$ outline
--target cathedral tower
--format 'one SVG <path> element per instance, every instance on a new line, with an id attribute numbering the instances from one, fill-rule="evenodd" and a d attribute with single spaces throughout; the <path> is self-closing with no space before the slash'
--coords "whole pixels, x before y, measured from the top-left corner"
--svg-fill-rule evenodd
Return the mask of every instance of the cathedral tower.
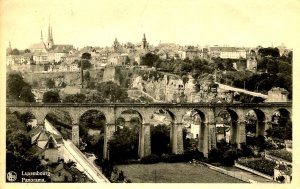
<path id="1" fill-rule="evenodd" d="M 43 36 L 42 31 L 41 29 L 41 34 L 40 39 L 42 43 L 43 41 Z"/>
<path id="2" fill-rule="evenodd" d="M 54 44 L 52 32 L 52 25 L 51 27 L 49 23 L 48 30 L 48 35 L 47 48 L 50 49 L 52 48 Z"/>
<path id="3" fill-rule="evenodd" d="M 144 33 L 142 41 L 142 49 L 147 49 L 148 48 L 148 44 L 145 36 L 145 33 Z"/>

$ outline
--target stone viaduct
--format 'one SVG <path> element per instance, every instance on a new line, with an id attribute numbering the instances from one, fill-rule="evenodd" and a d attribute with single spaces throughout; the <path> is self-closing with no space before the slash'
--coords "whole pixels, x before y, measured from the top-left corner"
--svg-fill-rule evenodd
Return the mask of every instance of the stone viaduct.
<path id="1" fill-rule="evenodd" d="M 231 143 L 235 143 L 239 146 L 246 141 L 246 132 L 245 128 L 246 122 L 246 114 L 252 110 L 255 112 L 257 119 L 257 131 L 256 135 L 264 135 L 266 129 L 270 127 L 273 120 L 272 119 L 274 112 L 278 111 L 291 119 L 292 115 L 292 105 L 291 101 L 286 103 L 230 103 L 226 104 L 222 103 L 194 103 L 174 104 L 170 103 L 132 104 L 126 103 L 104 104 L 91 103 L 83 104 L 68 104 L 64 103 L 42 104 L 35 103 L 31 104 L 7 104 L 7 108 L 12 112 L 17 111 L 21 113 L 31 112 L 35 117 L 40 125 L 44 124 L 46 115 L 52 111 L 57 110 L 67 111 L 72 119 L 72 125 L 78 132 L 78 125 L 81 115 L 90 110 L 96 110 L 104 114 L 106 118 L 106 122 L 103 153 L 104 158 L 107 158 L 108 152 L 108 141 L 116 129 L 116 120 L 121 116 L 122 112 L 129 110 L 136 112 L 140 117 L 142 121 L 139 136 L 139 157 L 143 157 L 147 155 L 151 154 L 150 124 L 151 116 L 160 110 L 164 110 L 172 117 L 173 121 L 170 139 L 171 137 L 172 153 L 179 154 L 183 153 L 183 134 L 182 136 L 183 125 L 182 120 L 187 111 L 195 110 L 201 118 L 201 123 L 199 126 L 199 139 L 198 148 L 206 157 L 209 150 L 216 146 L 216 119 L 222 111 L 227 111 L 231 117 Z"/>

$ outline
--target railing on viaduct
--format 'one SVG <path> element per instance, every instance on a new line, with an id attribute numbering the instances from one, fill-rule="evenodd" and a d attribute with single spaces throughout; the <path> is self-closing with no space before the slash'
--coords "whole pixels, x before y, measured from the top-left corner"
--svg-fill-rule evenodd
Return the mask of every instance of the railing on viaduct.
<path id="1" fill-rule="evenodd" d="M 257 103 L 203 103 L 205 102 L 197 103 L 36 103 L 16 102 L 18 103 L 12 102 L 7 102 L 6 105 L 8 107 L 163 107 L 161 108 L 168 107 L 278 107 L 276 106 L 283 107 L 290 107 L 292 106 L 292 102 L 279 102 Z"/>

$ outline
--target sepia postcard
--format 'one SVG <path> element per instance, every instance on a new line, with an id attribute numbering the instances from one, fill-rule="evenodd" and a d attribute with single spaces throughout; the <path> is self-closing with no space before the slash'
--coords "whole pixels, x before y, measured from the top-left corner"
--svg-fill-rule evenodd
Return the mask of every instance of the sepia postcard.
<path id="1" fill-rule="evenodd" d="M 281 1 L 277 0 L 267 1 L 233 1 L 217 0 L 213 1 L 179 0 L 151 1 L 145 0 L 87 1 L 67 0 L 63 1 L 13 0 L 0 0 L 1 94 L 1 179 L 0 188 L 50 188 L 55 187 L 78 188 L 98 188 L 167 187 L 212 188 L 221 186 L 225 188 L 238 187 L 273 187 L 300 188 L 299 161 L 298 118 L 299 64 L 300 0 Z"/>

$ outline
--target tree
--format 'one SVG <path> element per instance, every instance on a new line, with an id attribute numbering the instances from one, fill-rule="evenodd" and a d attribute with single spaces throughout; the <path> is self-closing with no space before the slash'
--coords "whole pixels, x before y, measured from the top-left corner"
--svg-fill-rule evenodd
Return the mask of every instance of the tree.
<path id="1" fill-rule="evenodd" d="M 81 60 L 78 62 L 78 68 L 81 68 L 81 64 L 83 64 L 83 70 L 85 70 L 91 68 L 92 65 L 89 60 L 85 59 Z"/>
<path id="2" fill-rule="evenodd" d="M 161 155 L 164 153 L 169 153 L 171 152 L 170 141 L 170 129 L 168 126 L 164 125 L 158 125 L 154 127 L 153 125 L 151 128 L 151 150 L 153 154 Z"/>
<path id="3" fill-rule="evenodd" d="M 147 53 L 146 55 L 142 57 L 141 62 L 142 65 L 145 65 L 149 67 L 153 67 L 154 63 L 155 62 L 159 60 L 159 57 L 156 55 L 152 53 Z"/>
<path id="4" fill-rule="evenodd" d="M 19 50 L 15 48 L 15 49 L 12 50 L 10 54 L 13 55 L 19 55 L 20 54 Z"/>
<path id="5" fill-rule="evenodd" d="M 21 101 L 28 102 L 35 102 L 34 94 L 32 93 L 31 88 L 30 86 L 24 86 L 21 90 L 19 98 Z"/>
<path id="6" fill-rule="evenodd" d="M 60 102 L 60 100 L 59 93 L 55 91 L 47 91 L 49 92 L 45 92 L 43 96 L 43 100 L 41 100 L 45 103 L 56 103 Z"/>
<path id="7" fill-rule="evenodd" d="M 107 81 L 109 82 L 103 82 L 98 85 L 97 89 L 98 91 L 104 98 L 109 99 L 110 102 L 124 102 L 127 98 L 128 100 L 128 95 L 126 90 L 122 88 L 118 85 L 115 83 L 111 81 Z"/>
<path id="8" fill-rule="evenodd" d="M 7 94 L 16 99 L 18 99 L 20 94 L 20 89 L 22 89 L 26 84 L 23 79 L 21 75 L 17 74 L 9 74 L 7 78 Z"/>
<path id="9" fill-rule="evenodd" d="M 280 56 L 279 49 L 277 48 L 267 47 L 269 48 L 261 48 L 258 50 L 258 54 L 263 57 L 269 56 L 274 57 L 278 57 Z"/>
<path id="10" fill-rule="evenodd" d="M 81 103 L 85 102 L 86 96 L 84 94 L 79 93 L 75 94 L 67 95 L 63 100 L 64 103 Z"/>
<path id="11" fill-rule="evenodd" d="M 134 159 L 138 158 L 138 152 L 139 134 L 138 129 L 131 129 L 127 127 L 122 128 L 124 129 L 117 129 L 112 138 L 109 142 L 109 149 L 110 155 L 109 153 L 110 160 L 117 162 L 123 161 L 127 159 Z"/>
<path id="12" fill-rule="evenodd" d="M 91 94 L 93 95 L 86 96 L 86 102 L 93 103 L 103 103 L 105 102 L 105 98 L 103 97 L 101 93 L 97 93 L 95 94 Z"/>
<path id="13" fill-rule="evenodd" d="M 89 111 L 83 114 L 80 119 L 80 127 L 85 127 L 89 129 L 100 129 L 100 132 L 103 133 L 104 133 L 104 129 L 106 125 L 106 119 L 104 115 L 104 114 L 95 110 L 89 110 Z"/>
<path id="14" fill-rule="evenodd" d="M 90 72 L 88 71 L 86 71 L 84 75 L 84 80 L 88 82 L 89 80 L 90 82 Z"/>
<path id="15" fill-rule="evenodd" d="M 91 58 L 91 54 L 89 53 L 83 53 L 81 57 L 81 59 L 83 59 L 90 60 Z"/>
<path id="16" fill-rule="evenodd" d="M 54 88 L 55 86 L 55 81 L 53 79 L 49 78 L 47 78 L 46 82 L 46 86 L 49 88 Z"/>
<path id="17" fill-rule="evenodd" d="M 21 175 L 22 171 L 42 171 L 43 167 L 40 165 L 40 161 L 32 154 L 31 154 L 29 150 L 31 146 L 31 140 L 29 135 L 27 132 L 27 128 L 25 124 L 20 121 L 16 115 L 7 112 L 6 119 L 6 168 L 7 172 L 12 171 L 16 172 L 18 176 Z M 17 182 L 21 182 L 22 177 L 17 177 Z"/>
<path id="18" fill-rule="evenodd" d="M 33 102 L 35 101 L 33 93 L 32 93 L 30 85 L 24 81 L 21 75 L 15 73 L 9 74 L 7 78 L 7 96 L 15 100 L 19 100 L 27 102 Z"/>
<path id="19" fill-rule="evenodd" d="M 83 53 L 81 57 L 81 59 L 82 60 L 78 61 L 78 68 L 81 68 L 81 64 L 83 64 L 82 66 L 83 70 L 91 68 L 92 65 L 90 61 L 91 57 L 91 54 L 89 53 Z"/>
<path id="20" fill-rule="evenodd" d="M 25 52 L 26 53 L 30 53 L 31 51 L 29 49 L 25 49 L 24 53 Z"/>
<path id="21" fill-rule="evenodd" d="M 279 69 L 278 71 L 278 61 L 277 60 L 269 59 L 267 66 L 267 70 L 269 73 L 274 74 L 278 73 Z"/>

